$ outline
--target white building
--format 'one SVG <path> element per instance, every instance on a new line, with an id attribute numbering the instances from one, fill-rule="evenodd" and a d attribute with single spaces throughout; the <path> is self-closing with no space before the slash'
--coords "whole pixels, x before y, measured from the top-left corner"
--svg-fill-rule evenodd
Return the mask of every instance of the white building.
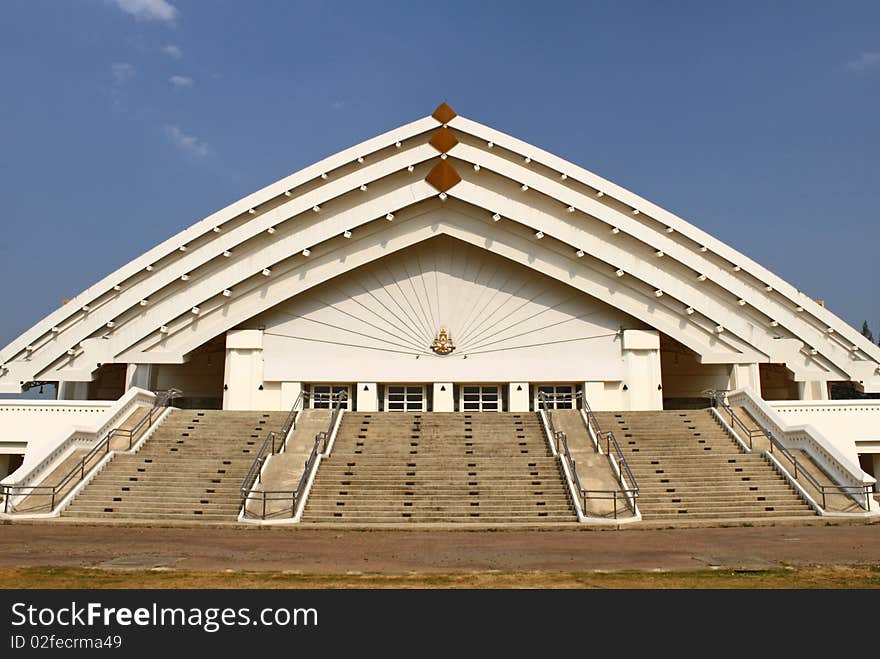
<path id="1" fill-rule="evenodd" d="M 707 389 L 751 388 L 766 400 L 825 401 L 830 382 L 850 382 L 863 392 L 880 392 L 880 350 L 838 317 L 765 268 L 691 224 L 627 190 L 556 156 L 461 116 L 443 103 L 432 115 L 369 140 L 286 177 L 201 220 L 99 281 L 0 350 L 0 392 L 14 393 L 40 382 L 56 382 L 62 401 L 116 400 L 130 387 L 183 390 L 179 405 L 233 409 L 287 409 L 304 388 L 316 393 L 346 389 L 356 410 L 529 410 L 541 387 L 564 393 L 582 390 L 595 410 L 632 410 L 707 404 Z M 846 422 L 826 423 L 835 443 L 851 459 L 880 452 L 877 410 L 864 403 L 847 403 Z M 19 455 L 37 432 L 14 423 L 0 436 L 0 452 Z M 793 424 L 807 414 L 812 424 L 841 403 L 819 403 L 785 407 Z"/>

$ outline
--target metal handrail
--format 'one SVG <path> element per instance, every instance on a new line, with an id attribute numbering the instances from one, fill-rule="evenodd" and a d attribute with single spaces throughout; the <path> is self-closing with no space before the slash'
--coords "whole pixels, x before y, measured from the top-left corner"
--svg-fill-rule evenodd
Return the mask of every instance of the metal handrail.
<path id="1" fill-rule="evenodd" d="M 582 511 L 586 511 L 586 501 L 594 499 L 614 499 L 614 519 L 618 519 L 617 502 L 618 495 L 622 496 L 635 515 L 636 511 L 635 500 L 639 493 L 638 484 L 612 431 L 605 433 L 607 445 L 606 453 L 611 454 L 610 447 L 614 445 L 618 466 L 622 475 L 624 471 L 631 485 L 627 487 L 621 476 L 620 488 L 616 490 L 608 490 L 588 489 L 583 486 L 577 471 L 576 462 L 571 454 L 565 432 L 556 430 L 552 409 L 547 403 L 551 400 L 561 399 L 567 402 L 580 399 L 588 419 L 592 419 L 597 438 L 601 440 L 603 434 L 596 418 L 589 406 L 583 393 L 579 390 L 574 396 L 564 395 L 549 395 L 544 392 L 538 392 L 539 407 L 544 410 L 549 430 L 556 443 L 556 450 L 568 465 L 574 487 L 581 497 Z M 604 497 L 596 495 L 609 493 L 613 495 Z"/>
<path id="2" fill-rule="evenodd" d="M 635 515 L 635 499 L 638 495 L 640 490 L 637 480 L 632 472 L 625 455 L 619 445 L 612 430 L 603 431 L 595 414 L 592 410 L 583 391 L 578 391 L 577 395 L 580 400 L 589 427 L 593 432 L 597 440 L 601 442 L 604 436 L 606 444 L 606 454 L 611 455 L 611 448 L 614 447 L 614 456 L 622 475 L 624 472 L 629 483 L 629 487 L 625 487 L 627 483 L 621 482 L 621 488 L 617 491 L 624 493 L 626 499 L 630 501 L 633 512 Z"/>
<path id="3" fill-rule="evenodd" d="M 3 485 L 4 505 L 4 513 L 16 512 L 15 507 L 11 502 L 12 496 L 51 496 L 49 512 L 53 511 L 59 494 L 78 475 L 78 482 L 84 480 L 87 471 L 86 466 L 92 459 L 101 454 L 105 455 L 109 454 L 111 440 L 118 435 L 128 436 L 128 450 L 132 449 L 134 438 L 144 427 L 149 428 L 152 424 L 156 412 L 169 406 L 173 399 L 182 395 L 182 390 L 171 388 L 161 392 L 155 391 L 156 397 L 151 408 L 146 415 L 137 422 L 131 429 L 115 428 L 109 430 L 101 440 L 81 458 L 73 468 L 54 485 Z"/>
<path id="4" fill-rule="evenodd" d="M 248 513 L 247 505 L 251 501 L 258 501 L 261 505 L 260 519 L 267 519 L 267 502 L 278 501 L 290 501 L 290 517 L 294 517 L 298 506 L 318 455 L 326 453 L 328 441 L 343 406 L 347 404 L 348 397 L 346 392 L 342 391 L 332 395 L 333 403 L 331 415 L 327 430 L 318 432 L 309 455 L 304 464 L 303 471 L 294 490 L 261 490 L 257 492 L 253 492 L 253 483 L 247 488 L 248 476 L 242 486 L 241 497 L 241 504 L 243 513 L 246 517 Z M 286 507 L 281 513 L 288 513 Z M 255 459 L 252 470 L 257 463 Z"/>
<path id="5" fill-rule="evenodd" d="M 636 478 L 632 472 L 624 454 L 617 441 L 613 431 L 609 430 L 599 435 L 600 440 L 603 434 L 606 440 L 606 454 L 611 455 L 611 447 L 613 446 L 615 450 L 615 456 L 619 468 L 626 473 L 626 478 L 629 480 L 630 488 L 623 487 L 620 489 L 635 492 L 638 496 L 639 488 Z"/>
<path id="6" fill-rule="evenodd" d="M 290 431 L 295 429 L 295 421 L 299 406 L 304 402 L 304 395 L 301 391 L 292 405 L 288 414 L 280 429 L 277 433 L 272 430 L 268 431 L 266 436 L 248 470 L 242 482 L 240 490 L 241 497 L 243 504 L 246 496 L 256 483 L 261 483 L 261 477 L 262 467 L 269 456 L 276 453 L 276 438 L 280 436 L 281 441 L 278 453 L 282 452 L 286 446 L 287 439 Z"/>
<path id="7" fill-rule="evenodd" d="M 775 447 L 793 466 L 793 476 L 795 480 L 800 480 L 800 476 L 804 476 L 810 485 L 818 491 L 822 499 L 822 508 L 827 509 L 827 495 L 832 494 L 843 494 L 851 497 L 864 496 L 864 508 L 870 511 L 870 498 L 875 492 L 875 484 L 851 485 L 827 484 L 820 483 L 810 472 L 803 469 L 795 455 L 771 432 L 763 428 L 757 429 L 750 429 L 737 415 L 726 399 L 726 390 L 707 390 L 715 407 L 720 406 L 731 418 L 731 425 L 742 430 L 749 437 L 749 448 L 753 451 L 752 436 L 763 436 L 769 441 L 769 452 L 773 455 Z"/>
<path id="8" fill-rule="evenodd" d="M 304 405 L 304 393 L 301 391 L 294 402 L 279 432 L 282 439 L 281 451 L 285 450 L 288 438 L 291 431 L 295 429 L 295 422 L 299 410 L 297 409 L 300 405 Z"/>

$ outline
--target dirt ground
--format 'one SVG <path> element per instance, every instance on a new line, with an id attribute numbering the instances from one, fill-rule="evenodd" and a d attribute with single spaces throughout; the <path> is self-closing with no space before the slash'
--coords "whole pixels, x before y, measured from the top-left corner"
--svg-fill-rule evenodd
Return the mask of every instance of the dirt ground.
<path id="1" fill-rule="evenodd" d="M 0 525 L 0 586 L 7 588 L 34 587 L 130 587 L 134 578 L 140 587 L 175 587 L 245 587 L 302 587 L 626 587 L 699 587 L 700 578 L 715 582 L 708 587 L 725 587 L 724 575 L 749 574 L 748 583 L 768 587 L 880 587 L 880 524 L 809 525 L 678 529 L 576 530 L 351 530 L 296 527 L 181 527 L 96 525 L 50 522 Z M 693 573 L 678 586 L 648 572 Z M 624 579 L 603 573 L 643 573 Z"/>
<path id="2" fill-rule="evenodd" d="M 89 568 L 0 568 L 0 589 L 335 589 L 654 589 L 880 589 L 880 566 L 841 567 L 810 567 L 767 570 L 717 570 L 650 572 L 621 571 L 617 572 L 484 572 L 444 574 L 299 574 L 271 572 L 203 572 L 168 570 L 113 570 Z"/>

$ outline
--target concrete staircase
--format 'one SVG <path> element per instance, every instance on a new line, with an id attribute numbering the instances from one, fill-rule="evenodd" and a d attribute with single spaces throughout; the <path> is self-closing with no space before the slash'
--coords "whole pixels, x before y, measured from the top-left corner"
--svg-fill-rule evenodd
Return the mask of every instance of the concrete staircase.
<path id="1" fill-rule="evenodd" d="M 764 456 L 756 453 L 745 454 L 725 432 L 710 411 L 705 409 L 683 411 L 597 412 L 596 416 L 603 430 L 613 431 L 640 486 L 639 505 L 644 521 L 726 520 L 816 515 Z"/>
<path id="2" fill-rule="evenodd" d="M 118 455 L 87 485 L 63 513 L 64 517 L 111 519 L 235 521 L 239 511 L 239 494 L 241 483 L 269 429 L 278 430 L 286 419 L 287 412 L 248 412 L 209 410 L 173 410 L 154 434 L 137 453 Z"/>
<path id="3" fill-rule="evenodd" d="M 481 523 L 485 524 L 571 522 L 576 519 L 558 462 L 550 453 L 538 416 L 532 413 L 345 413 L 330 458 L 323 460 L 307 502 L 302 521 L 359 524 L 408 523 Z"/>
<path id="4" fill-rule="evenodd" d="M 273 455 L 266 465 L 260 482 L 253 485 L 253 495 L 248 501 L 248 516 L 253 517 L 263 517 L 262 502 L 257 495 L 262 491 L 268 492 L 265 508 L 265 519 L 293 517 L 295 513 L 292 498 L 287 498 L 278 492 L 294 492 L 303 473 L 305 463 L 314 445 L 316 434 L 327 430 L 331 416 L 331 409 L 305 409 L 300 412 L 284 452 Z"/>

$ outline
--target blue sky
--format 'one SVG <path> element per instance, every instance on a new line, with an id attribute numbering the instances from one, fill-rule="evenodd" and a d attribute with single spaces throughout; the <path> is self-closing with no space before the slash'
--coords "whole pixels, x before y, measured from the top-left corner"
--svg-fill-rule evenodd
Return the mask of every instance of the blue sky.
<path id="1" fill-rule="evenodd" d="M 170 235 L 248 193 L 336 151 L 427 114 L 443 99 L 463 114 L 571 160 L 663 206 L 749 255 L 828 307 L 858 329 L 865 318 L 880 332 L 880 296 L 877 291 L 880 232 L 880 2 L 454 2 L 297 2 L 290 0 L 5 0 L 0 7 L 4 38 L 0 43 L 0 282 L 0 347 L 61 303 Z"/>

